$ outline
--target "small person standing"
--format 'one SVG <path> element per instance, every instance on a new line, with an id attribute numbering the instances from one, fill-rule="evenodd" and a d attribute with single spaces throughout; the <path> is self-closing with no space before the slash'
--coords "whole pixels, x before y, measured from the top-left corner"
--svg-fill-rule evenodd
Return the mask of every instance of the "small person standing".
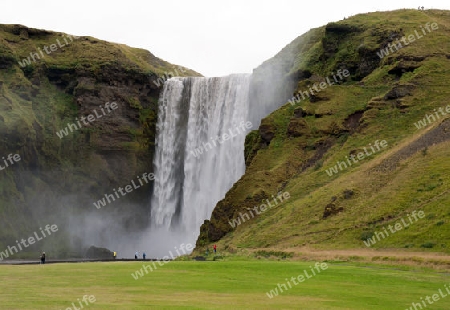
<path id="1" fill-rule="evenodd" d="M 216 253 L 217 248 L 216 244 L 214 244 L 213 248 L 215 255 Z"/>
<path id="2" fill-rule="evenodd" d="M 117 253 L 115 250 L 113 253 L 113 259 L 116 259 Z"/>
<path id="3" fill-rule="evenodd" d="M 143 256 L 143 260 L 147 259 L 146 258 L 146 253 L 144 251 Z"/>
<path id="4" fill-rule="evenodd" d="M 136 252 L 135 255 L 135 259 L 138 259 L 138 252 Z"/>
<path id="5" fill-rule="evenodd" d="M 45 260 L 46 256 L 45 252 L 42 252 L 40 259 L 41 260 L 41 264 L 45 264 Z"/>

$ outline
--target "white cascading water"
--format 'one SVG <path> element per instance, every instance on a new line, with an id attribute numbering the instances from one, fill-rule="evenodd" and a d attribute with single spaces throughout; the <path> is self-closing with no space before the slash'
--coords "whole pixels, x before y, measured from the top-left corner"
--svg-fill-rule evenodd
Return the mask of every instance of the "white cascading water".
<path id="1" fill-rule="evenodd" d="M 194 244 L 199 232 L 199 228 L 205 219 L 209 219 L 216 204 L 245 172 L 244 153 L 245 136 L 251 130 L 249 124 L 249 89 L 251 74 L 236 74 L 219 78 L 202 78 L 198 77 L 172 78 L 165 83 L 159 104 L 155 158 L 154 157 L 155 177 L 154 189 L 151 201 L 151 226 L 155 229 L 165 229 L 179 235 L 177 239 Z M 232 137 L 228 140 L 222 139 L 225 133 Z"/>

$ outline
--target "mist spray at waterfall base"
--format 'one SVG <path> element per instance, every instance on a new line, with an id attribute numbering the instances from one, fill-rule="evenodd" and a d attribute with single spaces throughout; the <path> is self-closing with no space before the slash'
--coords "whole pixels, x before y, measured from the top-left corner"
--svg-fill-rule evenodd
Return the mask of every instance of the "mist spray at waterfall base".
<path id="1" fill-rule="evenodd" d="M 162 258 L 172 253 L 175 256 L 186 254 L 181 251 L 175 252 L 183 243 L 186 248 L 186 245 L 190 243 L 194 248 L 197 235 L 188 236 L 182 232 L 174 230 L 168 230 L 162 227 L 147 228 L 141 229 L 126 226 L 123 222 L 127 222 L 132 219 L 117 213 L 122 209 L 132 210 L 133 205 L 126 203 L 121 203 L 118 207 L 118 211 L 109 213 L 101 212 L 94 210 L 87 214 L 71 215 L 70 220 L 65 222 L 62 228 L 67 230 L 72 236 L 84 241 L 79 250 L 82 255 L 90 246 L 103 247 L 113 251 L 117 252 L 117 258 L 133 258 L 136 251 L 139 252 L 139 258 L 145 252 L 148 259 L 157 258 Z M 55 254 L 50 247 L 47 247 L 47 252 Z M 58 219 L 56 222 L 61 223 Z"/>
<path id="2" fill-rule="evenodd" d="M 118 253 L 118 258 L 132 258 L 135 252 L 139 252 L 139 258 L 142 258 L 142 254 L 146 253 L 147 258 L 152 259 L 161 259 L 165 256 L 176 256 L 188 254 L 192 251 L 186 251 L 186 247 L 189 243 L 191 249 L 195 247 L 196 236 L 193 235 L 189 236 L 176 231 L 168 231 L 164 228 L 148 228 L 140 233 L 136 233 L 134 237 L 128 234 L 124 240 L 118 242 L 119 245 L 116 250 Z"/>

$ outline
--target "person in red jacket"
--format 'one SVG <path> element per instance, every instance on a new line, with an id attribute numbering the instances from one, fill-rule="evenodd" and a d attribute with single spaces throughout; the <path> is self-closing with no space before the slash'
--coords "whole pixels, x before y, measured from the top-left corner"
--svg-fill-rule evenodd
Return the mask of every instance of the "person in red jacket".
<path id="1" fill-rule="evenodd" d="M 216 253 L 216 252 L 217 247 L 215 243 L 213 247 L 214 253 Z"/>

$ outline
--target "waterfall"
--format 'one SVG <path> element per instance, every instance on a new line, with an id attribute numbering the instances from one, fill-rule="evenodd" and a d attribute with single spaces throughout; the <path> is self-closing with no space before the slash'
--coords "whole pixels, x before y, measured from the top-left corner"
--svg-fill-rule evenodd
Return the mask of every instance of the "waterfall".
<path id="1" fill-rule="evenodd" d="M 205 219 L 209 219 L 216 204 L 245 172 L 244 153 L 245 136 L 253 127 L 249 121 L 249 89 L 251 74 L 236 74 L 219 78 L 202 78 L 198 77 L 172 78 L 165 82 L 159 101 L 155 158 L 154 156 L 155 178 L 153 194 L 151 200 L 151 228 L 165 229 L 179 235 L 181 240 L 194 244 L 199 232 L 199 228 Z"/>

